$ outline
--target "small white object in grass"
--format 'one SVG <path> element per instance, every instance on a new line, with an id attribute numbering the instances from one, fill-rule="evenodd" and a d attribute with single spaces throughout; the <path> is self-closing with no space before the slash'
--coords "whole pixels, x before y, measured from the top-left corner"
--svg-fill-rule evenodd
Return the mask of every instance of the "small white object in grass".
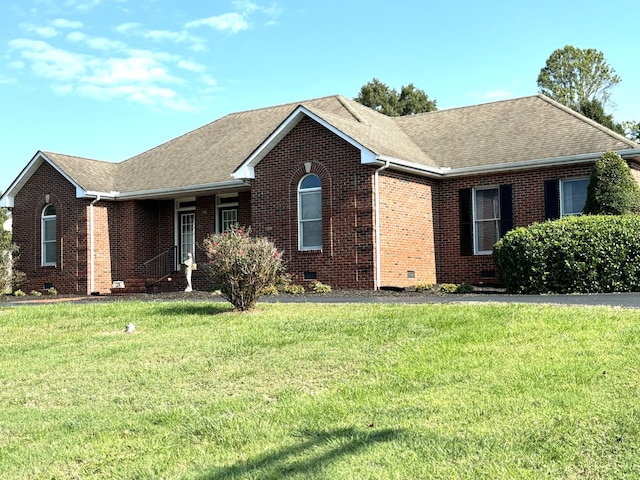
<path id="1" fill-rule="evenodd" d="M 125 333 L 131 333 L 135 331 L 135 326 L 134 324 L 130 322 L 131 323 L 127 323 L 125 329 Z"/>

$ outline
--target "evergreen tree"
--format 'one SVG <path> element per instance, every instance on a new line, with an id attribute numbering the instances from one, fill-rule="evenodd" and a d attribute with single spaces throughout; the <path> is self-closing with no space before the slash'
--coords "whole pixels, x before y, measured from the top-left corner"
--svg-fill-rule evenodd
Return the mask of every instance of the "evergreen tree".
<path id="1" fill-rule="evenodd" d="M 584 214 L 617 215 L 640 212 L 640 187 L 632 175 L 629 165 L 614 151 L 608 151 L 597 160 L 591 172 L 590 181 L 587 191 L 587 197 L 584 209 Z"/>

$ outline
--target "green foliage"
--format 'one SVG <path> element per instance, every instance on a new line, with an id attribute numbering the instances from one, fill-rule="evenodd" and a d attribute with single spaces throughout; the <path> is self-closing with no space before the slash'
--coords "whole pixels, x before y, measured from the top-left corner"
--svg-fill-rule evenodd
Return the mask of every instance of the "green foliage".
<path id="1" fill-rule="evenodd" d="M 32 290 L 29 294 L 30 296 L 34 296 L 39 297 L 37 296 L 42 296 L 42 294 L 41 292 L 36 290 Z"/>
<path id="2" fill-rule="evenodd" d="M 621 123 L 624 129 L 626 137 L 634 141 L 640 142 L 640 122 L 634 121 L 626 121 Z"/>
<path id="3" fill-rule="evenodd" d="M 430 283 L 423 282 L 415 285 L 415 288 L 416 292 L 425 292 L 432 291 L 434 287 L 434 285 Z"/>
<path id="4" fill-rule="evenodd" d="M 17 258 L 18 250 L 18 246 L 12 243 L 11 232 L 4 230 L 3 225 L 6 220 L 10 218 L 10 213 L 8 209 L 4 208 L 0 208 L 0 293 L 10 292 L 21 284 L 24 280 L 24 274 L 14 269 Z"/>
<path id="5" fill-rule="evenodd" d="M 310 285 L 310 290 L 314 293 L 320 294 L 321 293 L 331 293 L 333 288 L 329 285 L 318 281 L 313 281 Z"/>
<path id="6" fill-rule="evenodd" d="M 610 98 L 610 90 L 622 80 L 616 75 L 615 70 L 607 63 L 602 52 L 592 49 L 581 49 L 568 45 L 563 48 L 555 50 L 547 60 L 545 66 L 541 69 L 537 81 L 540 92 L 576 111 L 580 111 L 581 106 L 585 101 L 596 100 L 604 107 Z"/>
<path id="7" fill-rule="evenodd" d="M 613 115 L 605 113 L 602 103 L 596 99 L 587 99 L 580 102 L 579 113 L 580 113 L 587 117 L 612 130 L 621 135 L 625 135 L 625 129 L 623 124 L 617 123 L 613 120 Z"/>
<path id="8" fill-rule="evenodd" d="M 305 289 L 304 286 L 297 284 L 289 284 L 284 287 L 282 291 L 284 293 L 295 295 L 300 295 L 305 293 Z"/>
<path id="9" fill-rule="evenodd" d="M 514 229 L 506 233 L 494 246 L 494 257 L 503 284 L 510 293 L 542 294 L 547 293 L 585 293 L 640 291 L 640 216 L 633 215 L 615 216 L 589 216 L 573 216 Z"/>
<path id="10" fill-rule="evenodd" d="M 19 297 L 26 296 L 26 293 L 24 292 L 20 289 L 19 289 L 13 292 L 13 294 L 14 296 Z"/>
<path id="11" fill-rule="evenodd" d="M 456 284 L 452 283 L 444 283 L 439 285 L 439 289 L 441 292 L 448 293 L 456 293 L 458 287 Z"/>
<path id="12" fill-rule="evenodd" d="M 47 289 L 48 294 L 53 296 L 58 295 L 58 292 L 56 288 L 54 287 L 49 287 L 51 288 Z"/>
<path id="13" fill-rule="evenodd" d="M 591 173 L 584 210 L 585 214 L 617 215 L 640 212 L 640 188 L 631 173 L 630 167 L 618 154 L 612 151 L 608 151 L 597 160 Z"/>
<path id="14" fill-rule="evenodd" d="M 231 303 L 237 310 L 245 311 L 253 308 L 266 287 L 275 284 L 284 269 L 281 254 L 270 241 L 265 238 L 257 237 L 250 237 L 250 230 L 239 226 L 234 226 L 226 233 L 209 235 L 203 242 L 202 247 L 209 260 L 204 269 L 215 287 L 219 289 L 223 297 Z"/>
<path id="15" fill-rule="evenodd" d="M 400 93 L 390 87 L 376 78 L 373 78 L 373 80 L 362 86 L 358 96 L 354 100 L 364 105 L 388 116 L 402 116 L 433 111 L 437 110 L 435 100 L 430 100 L 424 91 L 416 88 L 412 83 L 401 87 Z"/>
<path id="16" fill-rule="evenodd" d="M 465 294 L 472 293 L 475 291 L 473 286 L 468 284 L 461 284 L 457 286 L 455 294 L 456 293 L 461 294 Z"/>

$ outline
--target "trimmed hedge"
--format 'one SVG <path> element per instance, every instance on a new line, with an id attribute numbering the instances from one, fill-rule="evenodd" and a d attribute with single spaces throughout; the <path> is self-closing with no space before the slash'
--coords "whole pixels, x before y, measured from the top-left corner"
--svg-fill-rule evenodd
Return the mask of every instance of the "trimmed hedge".
<path id="1" fill-rule="evenodd" d="M 506 233 L 494 246 L 494 257 L 502 283 L 508 292 L 533 294 L 554 293 L 585 293 L 640 291 L 640 215 L 608 216 L 586 215 L 566 217 L 562 219 L 533 224 L 527 227 L 519 227 Z"/>

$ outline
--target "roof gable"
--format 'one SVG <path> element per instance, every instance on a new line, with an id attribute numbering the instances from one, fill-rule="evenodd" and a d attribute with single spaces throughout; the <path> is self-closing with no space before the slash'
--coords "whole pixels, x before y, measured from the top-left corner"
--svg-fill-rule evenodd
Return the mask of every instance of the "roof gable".
<path id="1" fill-rule="evenodd" d="M 112 184 L 116 165 L 111 163 L 64 155 L 48 152 L 38 151 L 13 182 L 1 198 L 0 205 L 6 207 L 12 207 L 16 195 L 43 163 L 48 163 L 75 188 L 77 198 L 94 195 L 106 187 Z"/>

